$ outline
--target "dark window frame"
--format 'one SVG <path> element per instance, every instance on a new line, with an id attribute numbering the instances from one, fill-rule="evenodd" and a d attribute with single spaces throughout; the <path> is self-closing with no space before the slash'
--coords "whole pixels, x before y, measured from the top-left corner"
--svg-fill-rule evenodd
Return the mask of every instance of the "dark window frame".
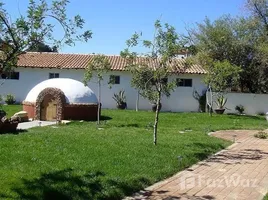
<path id="1" fill-rule="evenodd" d="M 20 72 L 12 71 L 13 72 L 9 72 L 6 74 L 7 73 L 2 73 L 1 75 L 1 79 L 17 80 L 21 79 L 20 78 Z"/>
<path id="2" fill-rule="evenodd" d="M 178 78 L 177 77 L 176 82 L 177 87 L 192 87 L 193 85 L 193 80 L 188 78 Z"/>
<path id="3" fill-rule="evenodd" d="M 118 84 L 116 85 L 120 84 L 121 80 L 121 79 L 120 75 L 110 75 L 109 83 L 112 84 Z"/>
<path id="4" fill-rule="evenodd" d="M 59 78 L 60 74 L 58 73 L 49 73 L 49 79 L 58 78 Z"/>

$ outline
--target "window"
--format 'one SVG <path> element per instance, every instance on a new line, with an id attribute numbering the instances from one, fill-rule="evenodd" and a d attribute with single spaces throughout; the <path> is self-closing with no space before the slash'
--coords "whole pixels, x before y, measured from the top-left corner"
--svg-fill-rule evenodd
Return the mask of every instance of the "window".
<path id="1" fill-rule="evenodd" d="M 120 76 L 112 75 L 111 74 L 109 83 L 114 84 L 120 84 Z"/>
<path id="2" fill-rule="evenodd" d="M 59 73 L 49 73 L 49 79 L 58 78 L 59 78 Z"/>
<path id="3" fill-rule="evenodd" d="M 176 82 L 177 82 L 177 86 L 180 87 L 192 87 L 192 79 L 177 79 Z"/>
<path id="4" fill-rule="evenodd" d="M 1 79 L 8 79 L 19 80 L 20 74 L 19 72 L 8 72 L 10 73 L 5 73 L 1 74 Z"/>

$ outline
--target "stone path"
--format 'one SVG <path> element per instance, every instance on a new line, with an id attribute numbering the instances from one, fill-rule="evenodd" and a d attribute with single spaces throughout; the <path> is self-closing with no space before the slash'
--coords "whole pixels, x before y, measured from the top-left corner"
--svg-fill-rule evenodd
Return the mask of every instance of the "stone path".
<path id="1" fill-rule="evenodd" d="M 212 200 L 218 200 L 222 199 L 227 200 L 237 199 L 254 200 L 261 200 L 268 191 L 268 140 L 257 139 L 253 135 L 259 131 L 241 131 L 221 131 L 213 133 L 214 136 L 230 140 L 234 140 L 234 135 L 236 135 L 236 142 L 228 148 L 222 151 L 208 159 L 193 166 L 177 174 L 170 178 L 156 184 L 148 188 L 132 197 L 128 197 L 125 199 L 151 199 L 155 200 L 159 199 L 170 200 L 174 199 L 175 200 L 203 200 L 207 199 Z"/>
<path id="2" fill-rule="evenodd" d="M 55 125 L 56 123 L 57 122 L 42 121 L 31 121 L 33 122 L 29 122 L 19 123 L 17 129 L 24 130 L 29 129 L 34 127 L 43 126 Z"/>

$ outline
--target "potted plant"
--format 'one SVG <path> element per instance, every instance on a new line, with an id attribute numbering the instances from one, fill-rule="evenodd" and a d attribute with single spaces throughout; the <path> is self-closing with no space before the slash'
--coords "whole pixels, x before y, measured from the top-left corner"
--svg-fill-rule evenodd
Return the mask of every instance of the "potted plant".
<path id="1" fill-rule="evenodd" d="M 223 114 L 225 110 L 225 105 L 227 102 L 227 98 L 223 98 L 225 97 L 221 94 L 221 96 L 220 94 L 216 100 L 217 109 L 216 107 L 215 111 L 218 115 L 219 114 Z"/>
<path id="2" fill-rule="evenodd" d="M 120 90 L 118 94 L 115 93 L 113 97 L 113 98 L 116 102 L 116 105 L 118 109 L 126 109 L 127 105 L 126 100 L 125 92 L 124 90 Z"/>

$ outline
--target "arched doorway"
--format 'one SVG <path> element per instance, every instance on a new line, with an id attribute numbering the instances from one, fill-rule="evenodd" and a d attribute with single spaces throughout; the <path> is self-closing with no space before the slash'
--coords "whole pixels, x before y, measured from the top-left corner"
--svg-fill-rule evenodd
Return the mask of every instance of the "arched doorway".
<path id="1" fill-rule="evenodd" d="M 64 111 L 63 111 L 66 101 L 64 93 L 59 89 L 55 88 L 47 88 L 43 90 L 39 93 L 39 94 L 36 101 L 35 114 L 35 118 L 36 120 L 49 121 L 54 121 L 58 120 L 59 121 L 64 119 Z"/>
<path id="2" fill-rule="evenodd" d="M 40 119 L 44 121 L 56 121 L 57 119 L 57 102 L 55 98 L 53 98 L 53 96 L 49 94 L 47 94 L 44 98 L 41 104 L 41 114 Z"/>

